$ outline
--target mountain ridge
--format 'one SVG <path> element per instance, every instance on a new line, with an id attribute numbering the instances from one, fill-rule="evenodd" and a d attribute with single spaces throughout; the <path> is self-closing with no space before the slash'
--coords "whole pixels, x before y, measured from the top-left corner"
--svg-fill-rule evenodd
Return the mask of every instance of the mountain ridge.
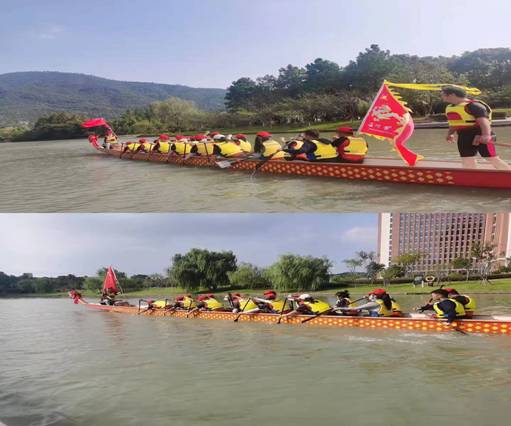
<path id="1" fill-rule="evenodd" d="M 199 108 L 209 111 L 224 110 L 225 89 L 211 88 L 195 88 L 184 85 L 114 80 L 86 74 L 49 71 L 23 71 L 0 74 L 0 126 L 14 125 L 26 122 L 33 122 L 43 115 L 51 112 L 62 111 L 77 113 L 89 116 L 104 116 L 110 119 L 119 115 L 127 109 L 146 107 L 152 102 L 165 99 L 172 96 L 195 102 Z"/>

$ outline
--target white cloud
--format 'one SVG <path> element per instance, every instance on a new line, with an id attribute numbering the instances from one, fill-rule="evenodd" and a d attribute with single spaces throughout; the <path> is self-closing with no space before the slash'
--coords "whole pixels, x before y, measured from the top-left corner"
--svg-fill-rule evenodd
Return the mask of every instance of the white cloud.
<path id="1" fill-rule="evenodd" d="M 57 25 L 49 25 L 42 29 L 38 34 L 39 38 L 48 40 L 52 40 L 55 39 L 64 32 L 64 27 Z"/>
<path id="2" fill-rule="evenodd" d="M 377 238 L 377 227 L 373 227 L 369 226 L 365 227 L 361 226 L 356 226 L 347 230 L 341 234 L 342 240 L 346 242 L 352 242 L 360 244 L 358 245 L 366 244 L 375 245 Z"/>

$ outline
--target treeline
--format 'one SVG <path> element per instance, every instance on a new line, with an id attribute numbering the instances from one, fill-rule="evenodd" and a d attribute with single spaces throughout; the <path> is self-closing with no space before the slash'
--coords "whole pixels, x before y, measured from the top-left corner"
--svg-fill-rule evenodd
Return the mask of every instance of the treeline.
<path id="1" fill-rule="evenodd" d="M 355 120 L 365 115 L 371 102 L 383 80 L 400 82 L 435 83 L 457 83 L 473 85 L 484 91 L 481 98 L 496 108 L 511 108 L 511 48 L 481 49 L 458 56 L 446 57 L 425 57 L 395 54 L 376 45 L 372 45 L 344 67 L 334 62 L 319 58 L 304 67 L 289 65 L 280 69 L 277 75 L 268 75 L 255 79 L 241 78 L 231 84 L 226 93 L 226 112 L 209 112 L 202 110 L 193 102 L 174 97 L 155 102 L 144 108 L 129 109 L 116 118 L 111 123 L 119 134 L 151 134 L 209 130 L 214 129 L 240 129 L 253 127 L 292 126 L 304 126 L 340 120 Z M 85 118 L 78 114 L 56 112 L 40 118 L 32 128 L 12 128 L 0 129 L 0 140 L 35 140 L 76 138 L 85 134 L 78 124 Z M 437 93 L 402 90 L 403 95 L 416 116 L 427 116 L 443 112 L 444 108 Z"/>
<path id="2" fill-rule="evenodd" d="M 277 123 L 309 123 L 358 118 L 366 113 L 369 103 L 384 80 L 399 82 L 434 83 L 459 83 L 473 85 L 484 91 L 482 98 L 495 107 L 511 107 L 511 48 L 482 49 L 451 57 L 424 57 L 391 54 L 389 50 L 381 50 L 378 45 L 372 45 L 343 68 L 334 62 L 319 58 L 304 67 L 290 65 L 280 69 L 278 75 L 267 75 L 256 79 L 242 78 L 234 82 L 228 89 L 226 96 L 226 105 L 229 112 L 253 116 L 260 124 Z M 443 113 L 444 107 L 437 93 L 410 91 L 403 91 L 407 102 L 417 116 L 425 116 L 434 113 Z"/>

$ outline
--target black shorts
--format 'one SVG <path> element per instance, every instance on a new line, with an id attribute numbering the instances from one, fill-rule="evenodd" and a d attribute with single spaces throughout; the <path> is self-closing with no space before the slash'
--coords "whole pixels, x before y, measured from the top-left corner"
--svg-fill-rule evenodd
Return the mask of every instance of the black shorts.
<path id="1" fill-rule="evenodd" d="M 473 145 L 475 137 L 481 134 L 480 130 L 479 129 L 473 130 L 458 131 L 458 149 L 461 157 L 466 158 L 471 157 L 475 157 L 479 153 L 480 156 L 484 158 L 491 158 L 497 156 L 495 147 L 494 143 L 486 144 Z M 496 135 L 493 134 L 493 141 L 496 141 Z"/>

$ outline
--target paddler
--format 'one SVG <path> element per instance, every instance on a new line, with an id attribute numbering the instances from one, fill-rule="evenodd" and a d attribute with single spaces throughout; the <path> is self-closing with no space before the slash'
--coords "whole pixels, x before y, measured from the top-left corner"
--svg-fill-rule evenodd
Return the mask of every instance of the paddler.
<path id="1" fill-rule="evenodd" d="M 225 135 L 218 134 L 213 137 L 214 145 L 213 151 L 215 155 L 221 156 L 225 158 L 236 158 L 245 156 L 242 148 L 232 141 L 228 141 Z"/>
<path id="2" fill-rule="evenodd" d="M 208 294 L 206 295 L 199 295 L 197 298 L 197 308 L 201 310 L 214 311 L 224 310 L 224 307 L 222 303 L 216 299 L 214 294 Z"/>
<path id="3" fill-rule="evenodd" d="M 107 147 L 105 148 L 110 149 L 111 147 L 110 145 L 118 142 L 118 139 L 111 129 L 107 129 L 104 138 L 104 147 Z"/>
<path id="4" fill-rule="evenodd" d="M 435 317 L 441 319 L 446 319 L 449 324 L 458 319 L 462 319 L 466 317 L 466 314 L 463 305 L 455 299 L 449 299 L 449 293 L 444 289 L 438 289 L 431 292 L 432 302 L 432 307 L 436 314 Z"/>
<path id="5" fill-rule="evenodd" d="M 169 152 L 170 147 L 169 138 L 170 140 L 169 135 L 165 134 L 161 134 L 154 142 L 152 147 L 152 151 L 161 153 L 166 154 Z"/>
<path id="6" fill-rule="evenodd" d="M 263 298 L 259 298 L 255 297 L 253 299 L 259 308 L 261 312 L 272 313 L 281 313 L 284 307 L 284 302 L 286 301 L 277 298 L 277 293 L 273 290 L 266 290 L 263 294 Z"/>
<path id="7" fill-rule="evenodd" d="M 332 144 L 330 140 L 325 138 L 321 138 L 319 131 L 313 129 L 303 132 L 303 144 L 297 149 L 293 149 L 292 147 L 288 147 L 286 151 L 297 158 L 314 162 L 337 162 L 339 159 L 338 151 Z"/>
<path id="8" fill-rule="evenodd" d="M 247 313 L 254 313 L 259 311 L 259 308 L 255 302 L 248 296 L 243 296 L 238 293 L 230 294 L 226 296 L 225 295 L 225 299 L 231 304 L 233 313 L 238 313 L 242 312 Z"/>
<path id="9" fill-rule="evenodd" d="M 446 113 L 449 125 L 449 129 L 447 139 L 448 143 L 455 143 L 457 133 L 457 143 L 462 162 L 464 168 L 474 169 L 477 168 L 476 156 L 478 154 L 491 164 L 495 169 L 502 170 L 511 170 L 511 166 L 507 163 L 498 157 L 494 143 L 496 140 L 496 136 L 492 131 L 492 110 L 484 101 L 468 99 L 466 91 L 462 88 L 453 86 L 444 86 L 441 91 L 441 97 L 444 102 L 448 103 L 445 113 Z"/>
<path id="10" fill-rule="evenodd" d="M 113 306 L 115 303 L 115 299 L 116 293 L 111 291 L 110 289 L 106 289 L 102 291 L 101 295 L 100 304 L 102 305 L 106 305 Z"/>
<path id="11" fill-rule="evenodd" d="M 363 163 L 368 151 L 368 144 L 364 138 L 354 136 L 354 130 L 350 127 L 339 127 L 336 131 L 336 136 L 331 145 L 336 148 L 341 162 L 350 163 Z"/>
<path id="12" fill-rule="evenodd" d="M 340 310 L 346 310 L 359 312 L 366 311 L 368 316 L 373 317 L 388 317 L 393 316 L 392 303 L 392 299 L 384 289 L 376 289 L 368 294 L 368 302 L 364 304 L 350 307 L 346 308 L 340 308 Z"/>
<path id="13" fill-rule="evenodd" d="M 175 153 L 182 156 L 185 156 L 191 153 L 191 150 L 193 146 L 193 144 L 189 142 L 189 140 L 183 135 L 176 135 L 175 138 L 175 142 L 172 143 L 170 149 Z"/>
<path id="14" fill-rule="evenodd" d="M 252 152 L 252 146 L 248 140 L 246 135 L 240 133 L 233 136 L 232 141 L 239 146 L 244 153 L 249 154 Z"/>
<path id="15" fill-rule="evenodd" d="M 296 307 L 295 311 L 297 314 L 308 315 L 315 315 L 328 313 L 333 308 L 327 303 L 318 299 L 313 298 L 310 294 L 305 293 L 298 296 L 298 297 L 294 296 L 293 298 L 296 302 L 298 306 Z"/>
<path id="16" fill-rule="evenodd" d="M 444 288 L 448 293 L 448 299 L 455 300 L 463 305 L 465 312 L 466 318 L 472 318 L 475 310 L 477 306 L 475 299 L 466 295 L 461 295 L 458 291 L 453 288 Z"/>
<path id="17" fill-rule="evenodd" d="M 259 154 L 261 158 L 265 159 L 276 160 L 281 160 L 288 156 L 282 149 L 281 144 L 272 138 L 272 134 L 266 131 L 257 132 L 254 147 L 254 153 Z"/>
<path id="18" fill-rule="evenodd" d="M 188 295 L 181 296 L 177 296 L 173 305 L 173 308 L 176 309 L 186 310 L 190 310 L 197 307 L 197 305 L 192 296 L 192 295 L 188 294 Z"/>

